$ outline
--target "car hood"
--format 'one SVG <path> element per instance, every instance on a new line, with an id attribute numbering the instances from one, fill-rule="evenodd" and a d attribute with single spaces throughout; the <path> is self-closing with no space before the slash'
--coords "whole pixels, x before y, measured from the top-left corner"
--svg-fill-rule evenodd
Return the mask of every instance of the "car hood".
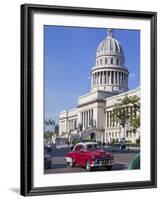
<path id="1" fill-rule="evenodd" d="M 86 151 L 93 156 L 98 157 L 98 158 L 101 157 L 110 157 L 113 155 L 110 153 L 106 152 L 102 150 L 88 150 L 90 151 Z"/>

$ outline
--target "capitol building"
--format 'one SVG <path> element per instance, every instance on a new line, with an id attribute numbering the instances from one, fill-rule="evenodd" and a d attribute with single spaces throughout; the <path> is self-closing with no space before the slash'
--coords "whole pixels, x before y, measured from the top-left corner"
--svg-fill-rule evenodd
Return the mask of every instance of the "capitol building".
<path id="1" fill-rule="evenodd" d="M 139 132 L 127 132 L 131 128 L 126 123 L 124 129 L 120 124 L 120 123 L 112 120 L 112 113 L 116 103 L 118 103 L 118 99 L 121 99 L 125 97 L 125 95 L 130 96 L 136 95 L 140 97 L 140 88 L 138 88 L 131 90 L 128 89 L 128 77 L 129 75 L 128 66 L 125 65 L 125 58 L 124 51 L 120 43 L 114 36 L 112 29 L 108 29 L 107 37 L 98 45 L 96 52 L 95 65 L 91 67 L 91 91 L 83 96 L 78 97 L 78 102 L 76 108 L 71 109 L 60 112 L 59 121 L 59 135 L 72 138 L 77 137 L 81 137 L 85 139 L 94 139 L 101 142 L 110 143 L 115 140 L 115 141 L 121 141 L 122 137 L 134 144 L 139 137 Z M 133 112 L 133 109 L 131 108 L 130 112 Z"/>

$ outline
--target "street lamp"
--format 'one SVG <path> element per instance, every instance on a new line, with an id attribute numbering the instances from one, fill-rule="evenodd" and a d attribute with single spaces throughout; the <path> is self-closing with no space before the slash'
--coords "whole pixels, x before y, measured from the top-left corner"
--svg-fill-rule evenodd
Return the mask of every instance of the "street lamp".
<path id="1" fill-rule="evenodd" d="M 119 124 L 122 126 L 121 131 L 121 142 L 123 146 L 126 140 L 126 129 L 129 125 L 129 119 L 124 117 L 124 116 L 119 120 Z"/>
<path id="2" fill-rule="evenodd" d="M 68 150 L 69 150 L 70 138 L 71 132 L 71 128 L 68 133 Z"/>
<path id="3" fill-rule="evenodd" d="M 82 137 L 82 126 L 83 128 L 82 123 L 79 123 L 78 125 L 78 129 L 80 140 Z"/>

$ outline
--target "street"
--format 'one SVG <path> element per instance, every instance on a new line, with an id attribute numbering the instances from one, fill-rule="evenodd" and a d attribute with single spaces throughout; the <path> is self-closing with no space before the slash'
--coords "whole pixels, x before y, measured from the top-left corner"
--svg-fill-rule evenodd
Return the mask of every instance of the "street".
<path id="1" fill-rule="evenodd" d="M 68 167 L 64 156 L 69 150 L 68 148 L 62 148 L 58 149 L 53 149 L 53 150 L 50 154 L 52 158 L 52 164 L 51 169 L 48 169 L 44 171 L 45 174 L 56 173 L 62 173 L 83 172 L 87 172 L 85 168 L 77 166 L 76 166 L 72 168 Z M 109 150 L 113 150 L 114 158 L 114 163 L 112 169 L 113 170 L 123 170 L 127 169 L 128 165 L 133 158 L 139 151 L 140 150 L 131 150 L 123 152 L 120 152 L 119 149 L 111 149 Z M 102 167 L 103 168 L 98 168 L 91 170 L 94 171 L 107 171 L 107 169 Z"/>

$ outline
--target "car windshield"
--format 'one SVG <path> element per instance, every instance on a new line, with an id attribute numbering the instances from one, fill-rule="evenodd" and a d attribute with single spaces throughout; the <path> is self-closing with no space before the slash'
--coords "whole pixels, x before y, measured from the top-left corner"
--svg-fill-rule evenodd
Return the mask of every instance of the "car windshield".
<path id="1" fill-rule="evenodd" d="M 100 146 L 97 144 L 89 144 L 85 145 L 85 150 L 90 150 L 93 149 L 91 150 L 96 149 L 100 149 Z"/>

